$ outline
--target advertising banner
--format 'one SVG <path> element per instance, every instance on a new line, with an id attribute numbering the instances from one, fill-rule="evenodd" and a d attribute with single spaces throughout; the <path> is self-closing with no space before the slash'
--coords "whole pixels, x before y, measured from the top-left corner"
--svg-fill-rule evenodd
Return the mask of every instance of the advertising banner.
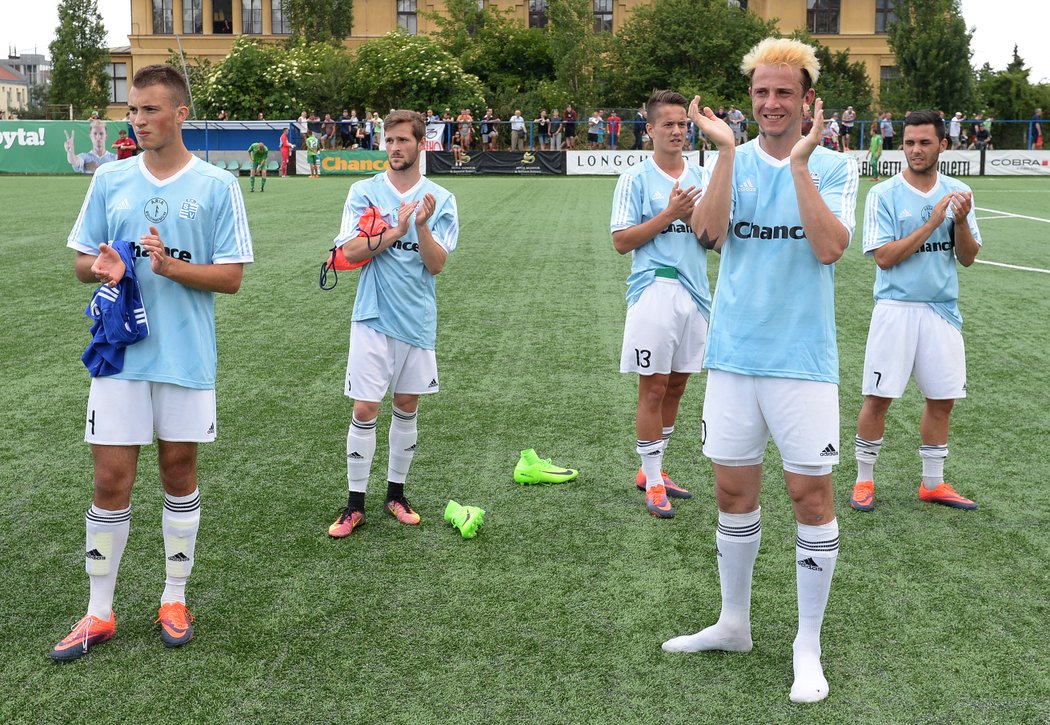
<path id="1" fill-rule="evenodd" d="M 387 170 L 388 163 L 385 151 L 348 151 L 326 150 L 320 152 L 320 174 L 325 175 L 373 175 Z M 309 175 L 310 171 L 307 159 L 307 152 L 303 150 L 297 150 L 294 157 L 295 175 Z M 427 162 L 428 152 L 420 152 L 419 162 L 421 174 L 427 175 Z"/>
<path id="2" fill-rule="evenodd" d="M 455 161 L 452 152 L 434 151 L 428 153 L 429 173 L 436 174 L 471 175 L 484 174 L 527 175 L 563 175 L 565 171 L 565 154 L 557 151 L 536 151 L 516 152 L 500 151 L 462 152 L 459 163 Z"/>
<path id="3" fill-rule="evenodd" d="M 1046 176 L 1050 175 L 1050 150 L 991 150 L 986 152 L 984 171 L 984 175 L 1033 175 Z"/>
<path id="4" fill-rule="evenodd" d="M 627 169 L 641 163 L 654 152 L 644 151 L 609 150 L 609 151 L 566 151 L 566 174 L 571 175 L 618 175 Z M 683 153 L 683 157 L 697 164 L 701 164 L 699 151 L 688 151 Z"/>
<path id="5" fill-rule="evenodd" d="M 943 151 L 939 159 L 938 168 L 939 172 L 952 177 L 976 176 L 981 175 L 981 152 L 976 150 L 960 151 Z M 889 150 L 882 153 L 879 162 L 878 175 L 885 179 L 902 171 L 906 163 L 904 152 L 900 150 Z M 856 159 L 861 177 L 870 177 L 874 175 L 873 170 L 866 151 L 855 150 L 848 153 Z"/>
<path id="6" fill-rule="evenodd" d="M 102 164 L 117 160 L 112 144 L 116 141 L 120 129 L 128 130 L 127 122 L 93 121 L 0 121 L 0 173 L 67 174 L 91 174 Z"/>

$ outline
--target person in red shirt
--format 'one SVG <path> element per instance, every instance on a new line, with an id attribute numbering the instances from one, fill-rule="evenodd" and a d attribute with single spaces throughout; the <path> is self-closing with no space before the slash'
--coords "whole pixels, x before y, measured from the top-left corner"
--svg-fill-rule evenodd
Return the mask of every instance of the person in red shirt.
<path id="1" fill-rule="evenodd" d="M 610 149 L 616 149 L 621 126 L 622 119 L 614 109 L 607 119 L 607 125 L 610 137 Z"/>
<path id="2" fill-rule="evenodd" d="M 291 149 L 293 148 L 292 144 L 289 141 L 289 133 L 288 129 L 285 129 L 280 138 L 279 148 L 281 155 L 281 162 L 280 177 L 287 177 L 287 167 L 289 162 Z"/>
<path id="3" fill-rule="evenodd" d="M 118 138 L 111 147 L 116 151 L 117 156 L 117 160 L 121 160 L 132 157 L 137 149 L 137 145 L 135 141 L 129 137 L 126 130 L 122 129 L 118 132 Z"/>

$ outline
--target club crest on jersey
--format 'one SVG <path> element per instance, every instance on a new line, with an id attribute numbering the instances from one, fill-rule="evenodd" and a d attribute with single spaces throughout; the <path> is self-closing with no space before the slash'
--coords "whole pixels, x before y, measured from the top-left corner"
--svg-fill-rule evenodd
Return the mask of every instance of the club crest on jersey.
<path id="1" fill-rule="evenodd" d="M 928 221 L 933 211 L 933 205 L 928 204 L 923 207 L 921 212 L 921 216 L 923 221 Z"/>
<path id="2" fill-rule="evenodd" d="M 199 203 L 193 199 L 185 199 L 182 203 L 179 210 L 179 218 L 190 220 L 195 220 L 199 207 Z"/>
<path id="3" fill-rule="evenodd" d="M 155 224 L 163 221 L 168 216 L 168 208 L 166 200 L 160 197 L 154 197 L 147 201 L 144 207 L 144 214 L 148 221 Z"/>

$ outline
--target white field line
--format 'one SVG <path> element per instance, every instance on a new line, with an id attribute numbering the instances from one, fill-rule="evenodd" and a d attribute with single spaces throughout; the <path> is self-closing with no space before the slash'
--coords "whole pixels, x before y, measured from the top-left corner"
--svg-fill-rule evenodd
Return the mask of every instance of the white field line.
<path id="1" fill-rule="evenodd" d="M 992 217 L 976 217 L 980 220 L 987 219 L 1018 218 L 1036 221 L 1046 223 L 1050 223 L 1050 219 L 1021 215 L 1003 211 L 980 207 L 976 207 L 977 210 L 1000 215 Z M 1050 269 L 1022 266 L 984 260 L 978 259 L 973 260 L 978 263 L 1004 268 L 1050 274 Z"/>
<path id="2" fill-rule="evenodd" d="M 975 263 L 989 265 L 1016 270 L 1027 271 L 1050 274 L 1050 269 L 1014 265 L 978 259 L 974 259 Z"/>
<path id="3" fill-rule="evenodd" d="M 1018 218 L 1046 223 L 1050 223 L 1050 219 L 1017 214 L 988 208 L 976 207 L 977 211 L 987 212 L 1000 215 L 1006 217 Z"/>

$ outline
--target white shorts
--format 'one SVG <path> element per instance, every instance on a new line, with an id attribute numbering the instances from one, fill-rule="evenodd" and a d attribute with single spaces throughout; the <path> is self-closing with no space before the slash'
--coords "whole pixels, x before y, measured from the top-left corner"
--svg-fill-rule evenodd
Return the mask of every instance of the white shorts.
<path id="1" fill-rule="evenodd" d="M 795 379 L 749 376 L 718 370 L 708 370 L 708 379 L 704 400 L 702 426 L 703 454 L 709 458 L 728 465 L 756 465 L 762 461 L 770 434 L 777 446 L 785 465 L 808 466 L 827 466 L 839 463 L 839 423 L 838 386 L 834 383 Z"/>
<path id="2" fill-rule="evenodd" d="M 389 389 L 396 394 L 411 394 L 415 395 L 436 393 L 439 389 L 435 351 L 416 347 L 383 334 L 363 323 L 354 321 L 351 326 L 349 354 L 344 392 L 349 398 L 370 402 L 381 402 Z"/>
<path id="3" fill-rule="evenodd" d="M 864 377 L 862 385 L 864 395 L 876 395 L 882 398 L 898 398 L 902 396 L 912 374 L 924 397 L 934 400 L 952 400 L 966 397 L 966 353 L 961 332 L 924 302 L 899 302 L 895 300 L 879 300 L 871 314 L 871 326 L 868 330 L 868 345 L 864 352 Z"/>
<path id="4" fill-rule="evenodd" d="M 109 377 L 97 377 L 91 379 L 84 442 L 102 445 L 151 445 L 155 437 L 167 442 L 212 442 L 216 436 L 216 398 L 214 389 L 204 390 L 190 388 L 168 383 L 120 379 Z"/>
<path id="5" fill-rule="evenodd" d="M 708 324 L 688 292 L 677 280 L 657 276 L 651 285 L 645 289 L 637 301 L 627 311 L 620 365 L 620 371 L 624 373 L 637 373 L 642 375 L 667 374 L 671 372 L 696 373 L 701 371 L 706 344 Z"/>

